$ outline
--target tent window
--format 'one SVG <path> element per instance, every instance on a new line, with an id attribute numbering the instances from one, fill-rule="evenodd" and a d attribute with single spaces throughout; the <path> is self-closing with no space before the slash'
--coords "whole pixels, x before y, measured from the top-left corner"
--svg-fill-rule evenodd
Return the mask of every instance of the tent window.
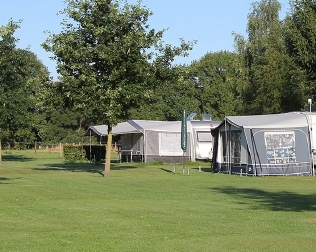
<path id="1" fill-rule="evenodd" d="M 222 146 L 222 150 L 224 162 L 239 163 L 241 162 L 241 131 L 231 131 L 231 136 L 229 137 L 226 132 L 221 132 Z M 230 150 L 230 151 L 227 150 L 231 149 Z"/>
<path id="2" fill-rule="evenodd" d="M 231 157 L 231 161 L 234 163 L 240 163 L 241 161 L 241 131 L 232 131 L 231 149 L 231 153 L 232 153 Z"/>
<path id="3" fill-rule="evenodd" d="M 296 163 L 295 139 L 295 133 L 292 131 L 288 132 L 265 132 L 265 142 L 267 154 L 267 159 L 269 164 L 281 164 Z"/>
<path id="4" fill-rule="evenodd" d="M 197 138 L 198 142 L 212 142 L 212 137 L 211 132 L 203 132 L 199 131 L 201 132 L 197 132 Z"/>
<path id="5" fill-rule="evenodd" d="M 159 133 L 159 147 L 160 145 L 159 154 L 161 156 L 179 156 L 183 155 L 183 151 L 181 148 L 181 134 L 179 133 Z"/>
<path id="6" fill-rule="evenodd" d="M 228 143 L 227 145 L 226 134 L 226 132 L 221 132 L 220 135 L 221 135 L 222 149 L 223 161 L 226 162 L 227 162 L 227 152 L 228 154 L 227 147 Z"/>

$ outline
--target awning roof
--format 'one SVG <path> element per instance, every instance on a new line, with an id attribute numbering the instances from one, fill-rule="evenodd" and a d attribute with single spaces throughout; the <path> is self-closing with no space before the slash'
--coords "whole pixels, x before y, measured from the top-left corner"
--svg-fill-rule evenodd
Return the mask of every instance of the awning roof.
<path id="1" fill-rule="evenodd" d="M 283 127 L 281 128 L 298 127 L 306 127 L 308 124 L 306 114 L 298 112 L 292 112 L 288 113 L 278 114 L 260 115 L 240 116 L 230 116 L 226 117 L 226 121 L 238 127 L 249 128 L 278 128 Z"/>
<path id="2" fill-rule="evenodd" d="M 135 133 L 140 132 L 130 124 L 127 122 L 122 122 L 113 127 L 112 132 L 113 135 L 116 135 L 126 133 Z M 108 134 L 108 129 L 107 125 L 96 125 L 98 126 L 93 126 L 89 127 L 89 128 L 85 134 L 86 135 L 90 135 L 90 131 L 92 135 L 96 135 L 105 136 Z"/>
<path id="3" fill-rule="evenodd" d="M 153 131 L 168 132 L 181 133 L 181 121 L 164 121 L 142 120 L 127 120 L 129 121 L 120 123 L 113 127 L 112 132 L 113 135 L 133 133 L 143 133 L 146 131 Z M 85 134 L 86 136 L 93 135 L 106 136 L 108 133 L 108 129 L 107 125 L 99 125 L 90 127 Z M 191 128 L 189 125 L 190 122 L 194 128 L 204 128 L 207 126 L 213 128 L 217 126 L 220 123 L 216 121 L 187 121 L 188 123 L 187 131 L 190 132 Z"/>
<path id="4" fill-rule="evenodd" d="M 143 133 L 146 131 L 158 131 L 177 132 L 181 132 L 181 121 L 162 121 L 142 120 L 129 120 L 126 122 L 118 123 L 117 125 L 113 127 L 112 132 L 113 136 L 114 135 L 133 133 Z M 96 135 L 105 136 L 108 134 L 108 129 L 107 125 L 96 125 L 98 126 L 93 126 L 89 127 L 89 128 L 85 134 L 86 135 L 90 135 L 90 131 L 92 135 L 98 134 Z"/>

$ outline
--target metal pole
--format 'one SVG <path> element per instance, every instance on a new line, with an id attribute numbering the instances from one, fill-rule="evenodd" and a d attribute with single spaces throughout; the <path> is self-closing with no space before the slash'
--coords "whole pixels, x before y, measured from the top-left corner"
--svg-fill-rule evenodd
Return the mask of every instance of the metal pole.
<path id="1" fill-rule="evenodd" d="M 184 150 L 183 152 L 183 162 L 182 173 L 184 176 L 184 169 L 185 171 L 184 162 Z"/>
<path id="2" fill-rule="evenodd" d="M 309 108 L 310 124 L 310 128 L 311 148 L 312 164 L 312 176 L 315 176 L 314 165 L 315 165 L 314 158 L 314 148 L 315 148 L 314 144 L 313 133 L 313 129 L 312 116 L 311 111 L 312 99 L 308 99 Z"/>

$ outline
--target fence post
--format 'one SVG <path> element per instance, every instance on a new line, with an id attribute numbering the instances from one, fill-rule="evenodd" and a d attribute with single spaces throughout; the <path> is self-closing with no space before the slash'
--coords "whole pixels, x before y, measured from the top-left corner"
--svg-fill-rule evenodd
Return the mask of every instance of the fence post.
<path id="1" fill-rule="evenodd" d="M 63 156 L 63 148 L 62 143 L 59 144 L 60 154 L 60 158 L 64 157 Z"/>
<path id="2" fill-rule="evenodd" d="M 2 142 L 0 139 L 0 165 L 2 162 Z"/>

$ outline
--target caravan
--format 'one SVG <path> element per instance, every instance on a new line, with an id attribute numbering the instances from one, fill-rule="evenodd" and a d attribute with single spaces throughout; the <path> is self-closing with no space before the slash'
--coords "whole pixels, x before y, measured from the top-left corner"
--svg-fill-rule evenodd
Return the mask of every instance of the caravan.
<path id="1" fill-rule="evenodd" d="M 211 130 L 218 126 L 220 123 L 219 121 L 205 120 L 199 121 L 201 120 L 191 120 L 190 123 L 192 128 L 192 132 L 194 155 L 194 159 L 197 160 L 211 160 L 213 155 L 213 137 L 211 133 Z"/>

